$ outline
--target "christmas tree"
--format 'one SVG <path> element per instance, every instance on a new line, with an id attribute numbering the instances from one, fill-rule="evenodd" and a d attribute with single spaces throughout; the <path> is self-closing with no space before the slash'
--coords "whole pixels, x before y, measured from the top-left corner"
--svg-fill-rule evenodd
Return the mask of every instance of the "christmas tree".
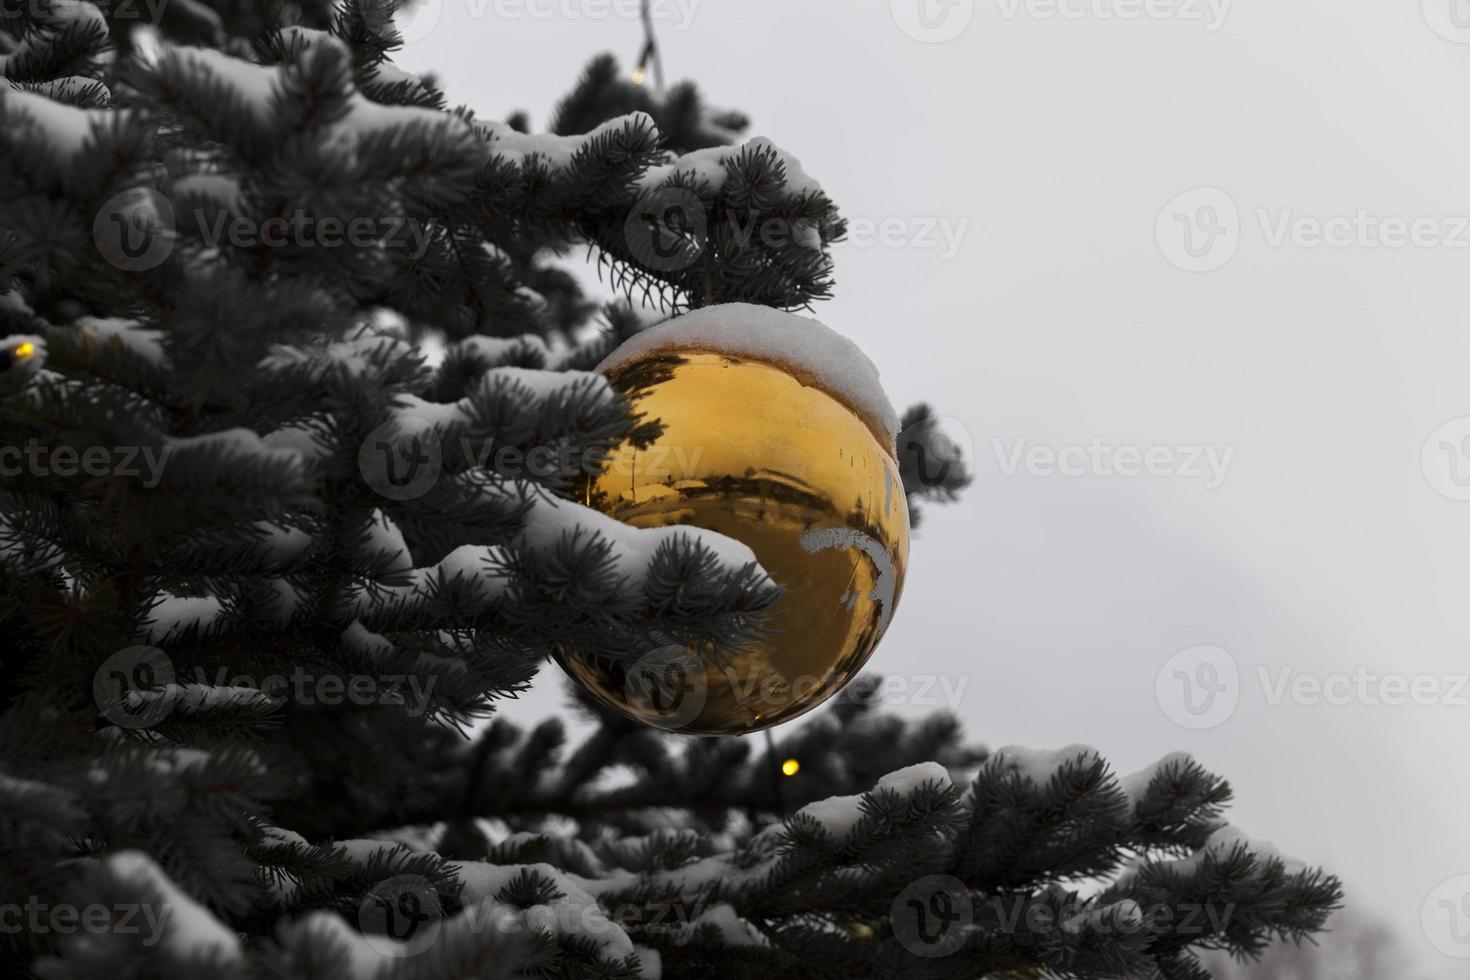
<path id="1" fill-rule="evenodd" d="M 1184 755 L 1120 778 L 1093 749 L 979 748 L 948 715 L 907 722 L 875 709 L 875 678 L 859 678 L 821 712 L 780 731 L 778 740 L 674 737 L 576 694 L 593 733 L 573 745 L 560 719 L 517 727 L 508 709 L 551 655 L 591 649 L 614 665 L 668 644 L 737 664 L 784 593 L 746 554 L 691 530 L 648 543 L 585 506 L 587 478 L 620 446 L 651 443 L 662 424 L 593 369 L 614 349 L 669 314 L 733 303 L 804 311 L 834 288 L 829 248 L 845 231 L 837 206 L 782 148 L 745 136 L 746 118 L 710 108 L 692 85 L 653 89 L 600 57 L 563 100 L 547 133 L 451 108 L 433 81 L 394 67 L 393 2 L 176 0 L 153 7 L 43 0 L 0 8 L 0 693 L 0 956 L 6 976 L 121 977 L 1208 977 L 1197 951 L 1249 956 L 1320 930 L 1340 900 L 1338 881 L 1250 839 L 1223 820 L 1229 785 Z M 951 500 L 967 481 L 922 405 L 904 416 L 897 454 L 909 503 Z M 586 253 L 623 299 L 593 300 L 567 265 Z"/>

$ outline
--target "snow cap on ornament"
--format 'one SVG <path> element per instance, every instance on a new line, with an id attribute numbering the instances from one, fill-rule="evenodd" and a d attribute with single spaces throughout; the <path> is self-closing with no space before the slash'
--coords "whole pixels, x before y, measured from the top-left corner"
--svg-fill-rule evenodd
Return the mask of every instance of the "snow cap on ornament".
<path id="1" fill-rule="evenodd" d="M 646 328 L 619 346 L 595 370 L 609 375 L 626 365 L 659 353 L 698 350 L 761 361 L 781 367 L 804 384 L 823 389 L 861 417 L 879 440 L 892 452 L 898 436 L 899 417 L 882 386 L 879 370 L 856 343 L 815 319 L 752 304 L 736 303 L 709 306 Z"/>

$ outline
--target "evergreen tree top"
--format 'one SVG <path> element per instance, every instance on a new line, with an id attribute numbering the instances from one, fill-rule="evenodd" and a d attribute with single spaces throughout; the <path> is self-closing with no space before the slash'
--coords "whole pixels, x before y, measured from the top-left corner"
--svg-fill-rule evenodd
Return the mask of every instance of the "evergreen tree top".
<path id="1" fill-rule="evenodd" d="M 834 203 L 792 157 L 684 84 L 659 95 L 623 80 L 612 58 L 595 59 L 543 134 L 448 107 L 445 92 L 393 65 L 392 3 L 170 1 L 150 25 L 103 4 L 39 0 L 0 13 L 0 462 L 0 550 L 0 909 L 22 910 L 27 928 L 0 936 L 0 962 L 17 977 L 518 977 L 1205 977 L 1196 950 L 1246 955 L 1317 932 L 1341 898 L 1336 879 L 1290 861 L 1224 823 L 1229 786 L 1184 756 L 1123 780 L 1090 748 L 1045 754 L 970 745 L 948 715 L 908 724 L 878 711 L 866 680 L 808 723 L 782 733 L 778 758 L 736 739 L 677 740 L 578 702 L 591 733 L 573 744 L 559 718 L 520 729 L 503 714 L 556 647 L 591 647 L 617 663 L 670 643 L 733 659 L 762 631 L 781 592 L 748 552 L 708 533 L 633 530 L 580 506 L 577 493 L 615 445 L 651 442 L 660 427 L 592 369 L 659 313 L 737 302 L 799 311 L 830 295 L 843 222 Z M 912 499 L 951 499 L 968 480 L 960 468 L 938 483 L 915 474 L 904 445 L 948 453 L 929 409 L 906 414 L 899 439 Z M 564 264 L 585 248 L 623 300 L 595 302 Z M 56 910 L 96 917 L 96 928 L 64 929 Z M 417 464 L 404 474 L 391 461 L 408 446 Z"/>

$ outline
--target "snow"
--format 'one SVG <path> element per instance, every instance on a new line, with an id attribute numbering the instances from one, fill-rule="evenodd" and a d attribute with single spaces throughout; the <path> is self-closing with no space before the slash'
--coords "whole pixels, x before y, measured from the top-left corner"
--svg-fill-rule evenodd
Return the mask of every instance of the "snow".
<path id="1" fill-rule="evenodd" d="M 659 951 L 643 946 L 635 946 L 635 950 L 640 960 L 640 980 L 662 980 L 662 960 Z"/>
<path id="2" fill-rule="evenodd" d="M 100 318 L 85 316 L 76 320 L 74 325 L 79 331 L 84 344 L 100 346 L 110 345 L 115 348 L 127 350 L 136 356 L 154 366 L 163 367 L 168 363 L 163 347 L 164 334 L 158 330 L 146 328 L 136 320 L 123 318 Z"/>
<path id="3" fill-rule="evenodd" d="M 212 173 L 200 173 L 183 176 L 173 183 L 174 195 L 181 197 L 186 196 L 207 200 L 223 210 L 235 210 L 241 206 L 240 178 L 224 174 Z"/>
<path id="4" fill-rule="evenodd" d="M 263 843 L 275 845 L 293 845 L 305 847 L 310 846 L 308 841 L 300 834 L 288 829 L 271 826 L 266 826 L 261 828 Z"/>
<path id="5" fill-rule="evenodd" d="M 1165 769 L 1171 767 L 1180 768 L 1193 762 L 1193 758 L 1188 752 L 1173 752 L 1142 770 L 1120 778 L 1119 787 L 1136 807 L 1141 801 L 1154 778 Z"/>
<path id="6" fill-rule="evenodd" d="M 294 620 L 304 607 L 304 598 L 302 593 L 285 578 L 268 579 L 266 583 L 276 596 L 277 625 L 283 628 Z"/>
<path id="7" fill-rule="evenodd" d="M 143 628 L 146 636 L 151 642 L 156 642 L 194 626 L 206 631 L 223 613 L 223 605 L 220 599 L 214 596 L 188 597 L 165 595 L 162 601 L 152 609 L 149 619 Z"/>
<path id="8" fill-rule="evenodd" d="M 347 153 L 354 153 L 360 139 L 397 127 L 415 123 L 462 131 L 467 139 L 473 137 L 469 125 L 455 115 L 426 107 L 387 105 L 375 102 L 358 92 L 349 94 L 345 115 L 326 128 L 326 140 Z M 193 63 L 239 94 L 250 111 L 262 122 L 269 122 L 273 117 L 271 106 L 281 78 L 281 69 L 277 66 L 261 65 L 228 56 L 216 50 L 193 47 L 173 48 L 173 56 Z M 296 39 L 307 47 L 330 45 L 341 49 L 346 59 L 346 49 L 339 40 L 317 31 L 295 28 L 285 32 L 289 39 Z"/>
<path id="9" fill-rule="evenodd" d="M 490 574 L 492 565 L 502 557 L 501 550 L 492 546 L 466 546 L 456 549 L 439 562 L 436 568 L 446 579 L 451 580 L 461 576 L 471 581 L 478 580 Z M 503 580 L 496 577 L 492 580 L 500 584 Z M 500 592 L 501 586 L 496 585 L 495 590 Z"/>
<path id="10" fill-rule="evenodd" d="M 402 532 L 383 509 L 375 509 L 369 518 L 367 539 L 358 556 L 362 560 L 377 559 L 385 553 L 388 557 L 387 571 L 407 571 L 413 568 L 411 556 Z"/>
<path id="11" fill-rule="evenodd" d="M 357 619 L 341 635 L 340 641 L 343 648 L 356 654 L 373 656 L 393 653 L 394 646 L 387 638 L 370 631 Z"/>
<path id="12" fill-rule="evenodd" d="M 320 941 L 308 943 L 323 949 L 341 949 L 347 952 L 348 966 L 343 976 L 344 980 L 369 980 L 383 975 L 385 965 L 391 961 L 390 957 L 381 951 L 363 934 L 351 928 L 341 916 L 330 912 L 316 911 L 284 927 L 294 936 L 320 937 Z"/>
<path id="13" fill-rule="evenodd" d="M 530 348 L 543 354 L 548 365 L 552 365 L 555 359 L 550 348 L 544 339 L 536 335 L 528 334 L 515 337 L 497 338 L 482 336 L 470 337 L 454 345 L 455 349 L 490 364 L 496 364 L 505 360 L 522 348 Z"/>
<path id="14" fill-rule="evenodd" d="M 35 316 L 34 312 L 17 290 L 12 289 L 0 294 L 0 309 L 5 309 L 28 316 Z"/>
<path id="15" fill-rule="evenodd" d="M 886 433 L 890 448 L 896 440 L 899 417 L 883 389 L 878 369 L 856 344 L 816 320 L 752 304 L 723 304 L 703 308 L 671 319 L 643 331 L 626 341 L 597 367 L 604 374 L 651 355 L 664 352 L 697 350 L 759 360 L 787 369 L 805 383 L 824 390 L 860 414 L 876 434 Z"/>
<path id="16" fill-rule="evenodd" d="M 839 840 L 845 839 L 863 816 L 861 801 L 863 796 L 888 790 L 905 797 L 911 795 L 925 782 L 951 786 L 949 774 L 942 766 L 933 762 L 926 762 L 895 771 L 879 779 L 869 794 L 833 797 L 811 803 L 801 808 L 798 813 L 817 821 L 827 832 Z"/>
<path id="17" fill-rule="evenodd" d="M 244 456 L 254 456 L 261 460 L 290 467 L 292 471 L 286 479 L 291 480 L 299 478 L 302 468 L 301 454 L 293 450 L 268 444 L 256 433 L 246 428 L 236 428 L 197 436 L 183 437 L 169 436 L 165 438 L 166 446 L 180 453 L 207 447 L 215 447 L 225 450 L 225 458 Z"/>
<path id="18" fill-rule="evenodd" d="M 1016 746 L 1005 746 L 994 754 L 1001 763 L 1017 770 L 1040 788 L 1045 788 L 1057 771 L 1064 765 L 1084 756 L 1099 757 L 1097 750 L 1089 746 L 1078 744 L 1073 744 L 1057 750 L 1039 750 Z"/>
<path id="19" fill-rule="evenodd" d="M 277 345 L 257 365 L 260 370 L 279 371 L 304 365 L 313 368 L 315 377 L 320 377 L 332 372 L 344 372 L 351 377 L 361 377 L 370 370 L 382 370 L 382 365 L 401 362 L 415 355 L 415 349 L 400 338 L 390 334 L 375 331 L 323 346 L 305 346 Z"/>
<path id="20" fill-rule="evenodd" d="M 304 50 L 323 46 L 336 48 L 345 54 L 347 50 L 345 45 L 336 37 L 321 30 L 293 25 L 284 28 L 280 31 L 283 41 L 289 46 L 297 46 Z"/>
<path id="21" fill-rule="evenodd" d="M 862 817 L 860 794 L 848 796 L 835 796 L 808 804 L 799 810 L 797 814 L 812 818 L 829 833 L 839 840 L 845 839 Z"/>
<path id="22" fill-rule="evenodd" d="M 85 21 L 101 28 L 106 32 L 107 27 L 106 18 L 96 4 L 85 0 L 74 0 L 58 2 L 53 1 L 45 8 L 45 17 L 49 27 L 60 28 L 64 25 L 70 25 L 78 21 Z"/>
<path id="23" fill-rule="evenodd" d="M 317 438 L 318 430 L 311 427 L 306 421 L 302 420 L 284 426 L 264 436 L 261 441 L 265 448 L 272 451 L 293 453 L 303 460 L 323 460 L 329 453 L 329 447 L 323 445 Z"/>
<path id="24" fill-rule="evenodd" d="M 214 49 L 180 46 L 171 49 L 170 56 L 185 61 L 190 61 L 241 96 L 247 108 L 262 122 L 268 122 L 273 116 L 271 108 L 279 75 L 277 68 L 253 63 L 227 55 Z"/>
<path id="25" fill-rule="evenodd" d="M 111 94 L 100 81 L 83 76 L 64 76 L 38 84 L 35 89 L 37 93 L 72 105 L 83 93 L 99 88 L 106 92 L 109 102 Z"/>
<path id="26" fill-rule="evenodd" d="M 798 159 L 764 137 L 756 137 L 742 144 L 714 147 L 691 152 L 660 166 L 650 168 L 639 180 L 638 186 L 645 191 L 656 190 L 677 173 L 693 176 L 716 194 L 722 191 L 730 171 L 725 164 L 748 152 L 773 151 L 785 170 L 787 191 L 795 195 L 816 195 L 822 193 L 821 185 L 807 173 Z"/>
<path id="27" fill-rule="evenodd" d="M 72 791 L 49 783 L 19 778 L 0 772 L 0 795 L 11 800 L 33 797 L 44 802 L 45 806 L 56 811 L 62 811 L 67 819 L 81 821 L 87 818 L 86 812 L 78 803 Z"/>
<path id="28" fill-rule="evenodd" d="M 38 32 L 25 38 L 8 54 L 0 54 L 0 76 L 7 75 L 10 62 L 33 51 L 33 39 L 41 44 L 47 44 L 50 33 L 59 31 L 77 21 L 86 21 L 100 28 L 104 36 L 109 35 L 105 17 L 95 5 L 77 0 L 54 0 L 43 7 L 31 7 L 31 16 L 36 18 L 38 22 L 44 21 L 48 31 L 45 35 Z M 8 81 L 0 77 L 0 82 Z"/>
<path id="29" fill-rule="evenodd" d="M 493 566 L 504 552 L 497 546 L 465 545 L 455 550 L 434 566 L 412 570 L 409 575 L 410 581 L 403 585 L 369 588 L 365 585 L 354 585 L 347 598 L 353 616 L 364 616 L 384 603 L 405 602 L 410 603 L 427 598 L 432 585 L 442 575 L 446 583 L 454 580 L 456 576 L 463 576 L 462 583 L 467 582 L 478 603 L 461 603 L 460 608 L 463 613 L 471 615 L 483 609 L 506 593 L 509 583 L 506 578 L 494 571 Z"/>
<path id="30" fill-rule="evenodd" d="M 881 778 L 875 786 L 875 792 L 879 790 L 889 790 L 904 796 L 910 795 L 919 789 L 924 783 L 936 783 L 941 786 L 952 785 L 948 771 L 937 762 L 925 762 L 897 770 Z"/>
<path id="31" fill-rule="evenodd" d="M 519 542 L 535 550 L 551 550 L 563 537 L 575 535 L 586 542 L 594 533 L 612 545 L 618 573 L 626 577 L 630 588 L 641 589 L 656 551 L 661 545 L 681 537 L 690 538 L 712 552 L 717 563 L 724 569 L 733 573 L 748 565 L 759 565 L 749 546 L 706 529 L 681 526 L 642 529 L 629 526 L 588 508 L 552 498 L 539 497 L 534 500 Z"/>
<path id="32" fill-rule="evenodd" d="M 522 164 L 531 157 L 538 157 L 555 173 L 561 173 L 569 167 L 578 151 L 587 143 L 610 132 L 618 132 L 631 123 L 656 132 L 655 122 L 645 113 L 637 112 L 604 122 L 589 133 L 567 136 L 545 133 L 527 134 L 518 132 L 507 124 L 494 121 L 476 123 L 479 129 L 489 141 L 491 154 Z"/>
<path id="33" fill-rule="evenodd" d="M 145 895 L 155 894 L 161 898 L 161 908 L 167 911 L 166 925 L 160 938 L 162 948 L 176 961 L 196 960 L 207 957 L 216 957 L 232 963 L 241 959 L 240 943 L 236 933 L 217 920 L 208 910 L 175 885 L 150 857 L 138 851 L 124 851 L 103 859 L 103 866 L 116 881 Z"/>
<path id="34" fill-rule="evenodd" d="M 768 945 L 768 941 L 747 922 L 739 917 L 731 905 L 720 903 L 707 908 L 687 924 L 684 931 L 686 939 L 701 927 L 708 926 L 714 927 L 725 944 L 735 946 L 761 946 Z"/>
<path id="35" fill-rule="evenodd" d="M 433 403 L 411 394 L 396 395 L 398 403 L 392 413 L 396 424 L 395 431 L 402 436 L 416 435 L 428 429 L 442 430 L 454 424 L 465 422 L 468 418 L 468 399 L 447 403 Z"/>
<path id="36" fill-rule="evenodd" d="M 1102 930 L 1117 931 L 1127 934 L 1135 931 L 1144 924 L 1144 915 L 1139 905 L 1131 899 L 1124 899 L 1115 903 L 1087 910 L 1062 921 L 1061 926 L 1065 933 L 1075 936 L 1090 930 Z"/>
<path id="37" fill-rule="evenodd" d="M 446 130 L 460 130 L 468 140 L 473 135 L 469 125 L 457 116 L 435 109 L 419 106 L 389 105 L 375 102 L 358 92 L 353 92 L 349 99 L 346 115 L 330 128 L 331 137 L 348 149 L 354 149 L 358 140 L 398 127 L 418 123 Z"/>
<path id="38" fill-rule="evenodd" d="M 1274 858 L 1282 862 L 1288 873 L 1299 873 L 1309 869 L 1305 863 L 1284 854 L 1272 843 L 1253 839 L 1242 830 L 1232 824 L 1223 824 L 1208 837 L 1204 846 L 1188 857 L 1179 860 L 1159 863 L 1161 867 L 1169 868 L 1182 875 L 1194 874 L 1206 857 L 1212 855 L 1217 858 L 1225 858 L 1234 848 L 1242 846 L 1262 861 Z"/>
<path id="39" fill-rule="evenodd" d="M 594 895 L 618 894 L 631 889 L 644 887 L 675 892 L 692 899 L 716 884 L 732 889 L 761 882 L 782 857 L 776 845 L 781 826 L 774 825 L 764 832 L 768 852 L 762 861 L 744 867 L 734 866 L 728 853 L 700 859 L 677 869 L 649 873 L 645 872 L 604 875 L 595 879 L 575 878 L 581 888 Z"/>
<path id="40" fill-rule="evenodd" d="M 526 924 L 558 936 L 578 936 L 592 939 L 601 943 L 600 956 L 620 960 L 635 953 L 633 944 L 623 929 L 610 919 L 594 897 L 570 876 L 548 864 L 516 865 L 491 865 L 481 862 L 448 862 L 448 867 L 455 870 L 463 883 L 461 899 L 464 904 L 479 903 L 484 910 L 499 911 L 508 907 L 495 901 L 495 895 L 525 871 L 531 871 L 553 882 L 562 897 L 518 912 Z"/>
<path id="41" fill-rule="evenodd" d="M 486 371 L 476 383 L 476 392 L 456 402 L 442 403 L 430 402 L 411 394 L 399 394 L 392 415 L 394 436 L 408 438 L 432 429 L 441 433 L 453 425 L 470 423 L 473 415 L 472 403 L 477 394 L 498 386 L 518 386 L 540 404 L 527 404 L 523 409 L 530 414 L 537 411 L 540 405 L 576 390 L 590 395 L 593 401 L 609 401 L 616 397 L 606 378 L 591 372 L 542 370 L 506 367 L 498 367 Z"/>
<path id="42" fill-rule="evenodd" d="M 299 557 L 310 547 L 312 540 L 309 534 L 302 530 L 267 521 L 260 521 L 253 524 L 259 535 L 255 547 L 263 555 L 268 557 L 273 563 L 282 564 L 289 563 Z"/>
<path id="43" fill-rule="evenodd" d="M 37 124 L 45 136 L 53 159 L 62 162 L 78 154 L 89 137 L 94 124 L 118 119 L 117 111 L 109 109 L 83 109 L 55 101 L 38 94 L 11 88 L 7 84 L 0 87 L 0 107 L 9 113 L 18 109 Z"/>
<path id="44" fill-rule="evenodd" d="M 335 842 L 335 846 L 343 850 L 346 859 L 356 864 L 364 866 L 377 857 L 400 852 L 406 857 L 412 851 L 400 843 L 371 839 L 351 839 Z"/>
<path id="45" fill-rule="evenodd" d="M 163 719 L 177 714 L 184 715 L 197 714 L 231 708 L 257 705 L 267 707 L 275 707 L 278 701 L 258 688 L 207 683 L 169 684 L 158 690 L 127 691 L 122 702 L 133 714 Z"/>
<path id="46" fill-rule="evenodd" d="M 576 390 L 591 394 L 594 401 L 607 403 L 616 397 L 606 377 L 592 372 L 543 370 L 509 367 L 498 367 L 486 371 L 483 377 L 482 385 L 488 388 L 500 385 L 514 385 L 524 389 L 543 403 Z"/>
<path id="47" fill-rule="evenodd" d="M 417 76 L 406 71 L 387 61 L 385 61 L 369 69 L 369 77 L 371 82 L 389 85 L 393 85 L 407 82 L 418 86 L 422 84 Z"/>

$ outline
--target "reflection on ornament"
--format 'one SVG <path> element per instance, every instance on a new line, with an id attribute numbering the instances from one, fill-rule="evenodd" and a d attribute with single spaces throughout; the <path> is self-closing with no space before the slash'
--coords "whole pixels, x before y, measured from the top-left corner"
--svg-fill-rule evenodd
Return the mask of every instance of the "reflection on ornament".
<path id="1" fill-rule="evenodd" d="M 718 662 L 679 646 L 654 649 L 631 665 L 598 657 L 594 651 L 560 651 L 557 659 L 574 679 L 608 705 L 648 725 L 694 735 L 746 734 L 790 720 L 830 698 L 854 677 L 870 657 L 890 622 L 901 592 L 907 563 L 909 534 L 907 506 L 890 435 L 815 382 L 773 362 L 696 350 L 657 350 L 609 371 L 611 384 L 632 396 L 639 410 L 664 426 L 659 440 L 642 450 L 626 445 L 615 452 L 606 471 L 589 482 L 584 503 L 638 528 L 683 525 L 711 529 L 746 543 L 785 592 L 763 640 Z"/>

